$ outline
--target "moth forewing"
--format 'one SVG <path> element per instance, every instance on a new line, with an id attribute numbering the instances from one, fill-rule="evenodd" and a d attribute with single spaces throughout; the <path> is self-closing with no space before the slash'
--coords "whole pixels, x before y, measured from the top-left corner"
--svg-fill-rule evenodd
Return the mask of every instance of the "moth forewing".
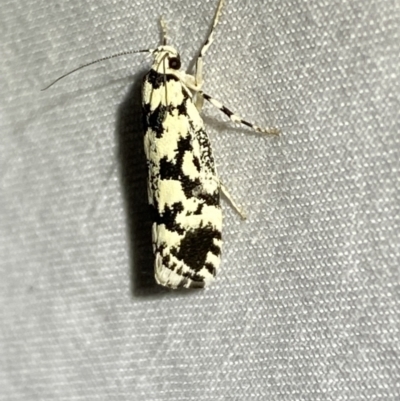
<path id="1" fill-rule="evenodd" d="M 202 288 L 212 281 L 220 265 L 222 218 L 220 203 L 220 192 L 224 193 L 233 206 L 244 219 L 244 214 L 221 183 L 216 171 L 211 145 L 199 112 L 205 99 L 229 117 L 233 122 L 245 125 L 260 133 L 269 134 L 277 134 L 278 130 L 271 128 L 261 128 L 239 117 L 220 102 L 202 91 L 203 77 L 203 58 L 213 41 L 215 29 L 220 17 L 224 0 L 219 0 L 210 31 L 196 59 L 195 73 L 191 75 L 182 71 L 180 56 L 175 48 L 167 44 L 166 27 L 165 22 L 161 20 L 163 34 L 162 45 L 154 49 L 139 50 L 123 52 L 96 60 L 81 66 L 65 74 L 54 81 L 43 90 L 47 89 L 63 78 L 83 68 L 108 59 L 134 53 L 151 53 L 154 58 L 151 68 L 144 78 L 142 90 L 142 105 L 145 130 L 144 145 L 148 168 L 148 190 L 149 204 L 154 210 L 155 219 L 152 228 L 152 237 L 155 260 L 154 269 L 157 283 L 173 289 L 181 287 L 192 288 Z"/>

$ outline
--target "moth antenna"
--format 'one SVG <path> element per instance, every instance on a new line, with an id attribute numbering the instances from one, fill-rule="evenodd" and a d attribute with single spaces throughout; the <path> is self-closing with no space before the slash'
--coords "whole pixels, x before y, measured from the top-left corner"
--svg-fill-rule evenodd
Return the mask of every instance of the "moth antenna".
<path id="1" fill-rule="evenodd" d="M 154 52 L 154 49 L 145 49 L 141 50 L 131 51 L 127 51 L 121 52 L 116 54 L 101 58 L 80 66 L 64 74 L 55 80 L 47 86 L 41 89 L 41 91 L 44 91 L 48 89 L 56 83 L 62 79 L 66 77 L 79 70 L 97 63 L 108 60 L 114 58 L 126 55 L 138 53 L 150 53 Z"/>
<path id="2" fill-rule="evenodd" d="M 163 16 L 160 17 L 160 22 L 162 33 L 162 43 L 163 45 L 167 45 L 167 38 L 168 40 L 167 31 L 167 26 L 166 21 L 165 21 Z"/>

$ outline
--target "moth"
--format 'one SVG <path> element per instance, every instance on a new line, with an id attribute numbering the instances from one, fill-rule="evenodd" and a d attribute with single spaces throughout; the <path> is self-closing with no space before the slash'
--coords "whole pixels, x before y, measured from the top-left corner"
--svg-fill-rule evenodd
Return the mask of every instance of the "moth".
<path id="1" fill-rule="evenodd" d="M 158 284 L 173 289 L 182 288 L 201 288 L 207 286 L 214 278 L 219 268 L 222 242 L 222 213 L 219 194 L 223 193 L 243 218 L 246 217 L 221 182 L 216 170 L 212 148 L 201 117 L 200 112 L 205 99 L 225 114 L 235 123 L 241 123 L 262 134 L 277 134 L 278 130 L 273 128 L 263 129 L 243 119 L 232 112 L 220 102 L 202 91 L 203 79 L 203 58 L 213 41 L 215 29 L 218 23 L 225 0 L 219 0 L 209 33 L 196 59 L 194 74 L 189 74 L 181 70 L 181 60 L 178 51 L 167 43 L 166 24 L 161 18 L 161 25 L 163 34 L 162 43 L 157 48 L 124 52 L 99 59 L 79 67 L 60 77 L 44 89 L 47 89 L 59 80 L 80 69 L 101 61 L 133 53 L 150 53 L 153 57 L 153 62 L 149 72 L 144 76 L 142 91 L 142 104 L 145 133 L 144 144 L 148 170 L 148 192 L 149 204 L 153 208 L 155 217 L 152 227 L 152 239 L 155 261 L 154 265 L 155 279 Z"/>

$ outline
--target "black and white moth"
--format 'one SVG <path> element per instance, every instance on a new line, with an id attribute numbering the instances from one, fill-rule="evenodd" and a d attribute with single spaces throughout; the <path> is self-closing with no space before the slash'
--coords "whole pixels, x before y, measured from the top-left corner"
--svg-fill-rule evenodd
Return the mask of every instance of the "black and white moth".
<path id="1" fill-rule="evenodd" d="M 220 265 L 222 218 L 220 202 L 220 192 L 224 194 L 240 214 L 244 215 L 236 205 L 217 175 L 211 145 L 199 112 L 205 99 L 222 111 L 234 122 L 243 124 L 258 132 L 266 134 L 278 134 L 276 129 L 263 129 L 243 119 L 232 112 L 217 100 L 201 91 L 202 83 L 203 57 L 213 41 L 214 31 L 220 17 L 225 0 L 219 0 L 210 32 L 197 57 L 195 71 L 193 75 L 181 71 L 180 55 L 175 48 L 167 44 L 166 29 L 162 19 L 163 38 L 161 46 L 151 49 L 123 52 L 88 63 L 60 77 L 44 89 L 45 90 L 64 77 L 80 69 L 98 62 L 123 55 L 142 52 L 151 54 L 154 58 L 151 68 L 144 78 L 142 92 L 142 105 L 145 130 L 144 145 L 148 168 L 148 191 L 149 203 L 154 210 L 155 220 L 152 226 L 152 238 L 155 261 L 155 279 L 158 284 L 174 289 L 181 288 L 201 288 L 207 286 L 213 279 Z"/>

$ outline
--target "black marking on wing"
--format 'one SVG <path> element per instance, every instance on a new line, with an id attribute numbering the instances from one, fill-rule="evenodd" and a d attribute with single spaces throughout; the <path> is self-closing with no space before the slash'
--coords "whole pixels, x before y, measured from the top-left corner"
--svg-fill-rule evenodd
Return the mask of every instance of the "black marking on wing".
<path id="1" fill-rule="evenodd" d="M 191 180 L 189 177 L 185 176 L 184 175 L 181 179 L 181 183 L 184 193 L 187 198 L 191 198 L 195 196 L 195 192 L 196 193 L 196 197 L 199 197 L 197 193 L 197 188 L 201 187 L 201 183 L 199 179 L 197 177 L 195 180 Z"/>
<path id="2" fill-rule="evenodd" d="M 156 134 L 156 138 L 160 138 L 163 134 L 166 128 L 162 126 L 167 113 L 171 113 L 175 108 L 170 105 L 164 106 L 166 105 L 159 104 L 156 109 L 152 110 L 150 104 L 142 103 L 143 119 L 146 130 L 150 127 Z M 144 81 L 150 84 L 153 89 L 157 89 L 167 84 L 171 81 L 179 81 L 179 79 L 173 75 L 169 74 L 162 74 L 155 71 L 156 70 L 151 69 L 148 74 L 144 77 Z M 186 106 L 183 103 L 177 107 L 179 114 L 182 110 L 182 113 L 186 112 Z M 183 90 L 184 97 L 185 101 L 188 97 L 188 96 Z"/>
<path id="3" fill-rule="evenodd" d="M 179 249 L 173 248 L 170 252 L 179 259 L 184 261 L 184 263 L 196 272 L 200 271 L 205 265 L 208 252 L 212 249 L 215 250 L 214 239 L 221 238 L 221 233 L 213 228 L 210 224 L 204 227 L 199 227 L 191 231 L 187 231 L 185 236 L 181 241 Z"/>
<path id="4" fill-rule="evenodd" d="M 202 194 L 197 194 L 196 188 L 201 187 L 201 181 L 197 178 L 194 180 L 191 179 L 183 173 L 182 168 L 182 160 L 179 165 L 179 158 L 177 163 L 169 161 L 165 156 L 160 161 L 160 179 L 165 180 L 172 180 L 179 181 L 182 187 L 183 192 L 187 198 L 191 198 L 195 196 L 194 194 L 196 193 L 198 198 L 202 198 Z"/>
<path id="5" fill-rule="evenodd" d="M 207 134 L 204 130 L 205 129 L 201 129 L 197 131 L 196 131 L 195 135 L 197 140 L 198 140 L 201 148 L 201 151 L 200 160 L 204 168 L 205 168 L 215 174 L 215 168 L 214 157 L 213 157 L 211 145 Z"/>
<path id="6" fill-rule="evenodd" d="M 163 122 L 164 122 L 168 109 L 165 105 L 159 104 L 155 110 L 150 111 L 150 105 L 145 104 L 143 107 L 143 113 L 145 124 L 146 130 L 149 126 L 155 133 L 157 138 L 161 138 L 164 132 Z"/>
<path id="7" fill-rule="evenodd" d="M 185 195 L 187 198 L 191 198 L 195 196 L 201 199 L 212 196 L 208 194 L 203 194 L 201 191 L 201 182 L 199 178 L 194 179 L 194 180 L 185 175 L 182 168 L 184 158 L 186 154 L 192 155 L 193 153 L 192 141 L 189 135 L 186 137 L 181 137 L 177 143 L 176 158 L 175 160 L 171 161 L 164 157 L 160 159 L 160 178 L 167 181 L 168 179 L 175 180 L 180 182 Z M 198 171 L 200 171 L 200 167 L 198 159 L 192 159 Z M 210 203 L 206 202 L 209 204 L 216 204 L 215 201 Z M 197 189 L 200 188 L 200 191 Z"/>
<path id="8" fill-rule="evenodd" d="M 219 192 L 215 192 L 211 194 L 209 193 L 203 193 L 205 192 L 201 193 L 197 196 L 201 199 L 204 200 L 205 204 L 209 205 L 210 206 L 219 206 L 220 204 L 220 194 Z"/>
<path id="9" fill-rule="evenodd" d="M 206 263 L 204 266 L 210 273 L 211 274 L 214 276 L 216 275 L 216 268 L 210 263 Z"/>
<path id="10" fill-rule="evenodd" d="M 177 275 L 181 276 L 181 281 L 175 286 L 179 287 L 183 287 L 187 285 L 189 278 L 192 282 L 190 284 L 190 288 L 202 288 L 205 286 L 204 279 L 205 278 L 193 271 L 187 272 L 183 272 L 183 267 L 175 268 L 177 267 L 176 263 L 171 263 L 171 257 L 168 253 L 162 257 L 162 263 L 164 267 L 174 271 Z M 211 274 L 215 275 L 216 269 L 210 264 L 206 264 L 206 268 Z M 211 272 L 214 271 L 214 273 Z"/>
<path id="11" fill-rule="evenodd" d="M 174 81 L 179 81 L 179 79 L 175 76 L 171 74 L 162 74 L 152 69 L 145 75 L 144 79 L 144 82 L 148 82 L 154 89 L 157 89 L 165 85 L 165 82 Z"/>
<path id="12" fill-rule="evenodd" d="M 199 158 L 197 156 L 193 156 L 193 163 L 199 173 L 201 170 L 201 164 Z"/>
<path id="13" fill-rule="evenodd" d="M 182 165 L 184 154 L 186 151 L 191 152 L 193 151 L 192 140 L 192 139 L 188 134 L 188 136 L 180 138 L 177 144 L 177 149 L 178 153 L 177 155 L 179 164 Z"/>
<path id="14" fill-rule="evenodd" d="M 187 111 L 186 100 L 188 96 L 183 90 L 184 96 L 184 101 L 176 107 L 177 111 L 178 111 L 178 115 L 187 115 Z"/>
<path id="15" fill-rule="evenodd" d="M 191 139 L 188 135 L 187 137 L 180 137 L 179 141 L 177 142 L 177 146 L 175 151 L 176 155 L 175 160 L 171 161 L 164 157 L 160 159 L 160 175 L 161 179 L 169 179 L 180 180 L 184 175 L 182 170 L 183 160 L 186 152 L 192 153 L 193 149 Z"/>
<path id="16" fill-rule="evenodd" d="M 210 252 L 217 256 L 220 256 L 221 252 L 221 250 L 219 246 L 214 244 L 214 242 L 210 247 Z"/>
<path id="17" fill-rule="evenodd" d="M 177 165 L 174 160 L 173 162 L 167 159 L 167 157 L 164 157 L 160 159 L 160 179 L 165 180 L 173 179 L 178 181 L 179 180 L 182 173 L 181 166 Z"/>
<path id="18" fill-rule="evenodd" d="M 189 278 L 194 284 L 191 283 L 189 287 L 192 288 L 201 288 L 205 286 L 204 279 L 204 277 L 193 271 L 189 271 L 185 272 L 182 271 L 182 267 L 175 272 L 181 276 L 181 281 L 177 284 L 177 288 L 186 286 Z M 170 270 L 174 270 L 173 266 Z"/>
<path id="19" fill-rule="evenodd" d="M 170 261 L 171 257 L 170 254 L 167 254 L 162 257 L 162 262 L 164 266 L 169 266 Z"/>
<path id="20" fill-rule="evenodd" d="M 181 202 L 176 202 L 170 207 L 166 206 L 161 216 L 159 213 L 156 214 L 155 223 L 159 225 L 164 224 L 166 228 L 170 231 L 174 231 L 182 235 L 186 232 L 177 222 L 177 214 L 183 212 L 184 208 Z"/>

